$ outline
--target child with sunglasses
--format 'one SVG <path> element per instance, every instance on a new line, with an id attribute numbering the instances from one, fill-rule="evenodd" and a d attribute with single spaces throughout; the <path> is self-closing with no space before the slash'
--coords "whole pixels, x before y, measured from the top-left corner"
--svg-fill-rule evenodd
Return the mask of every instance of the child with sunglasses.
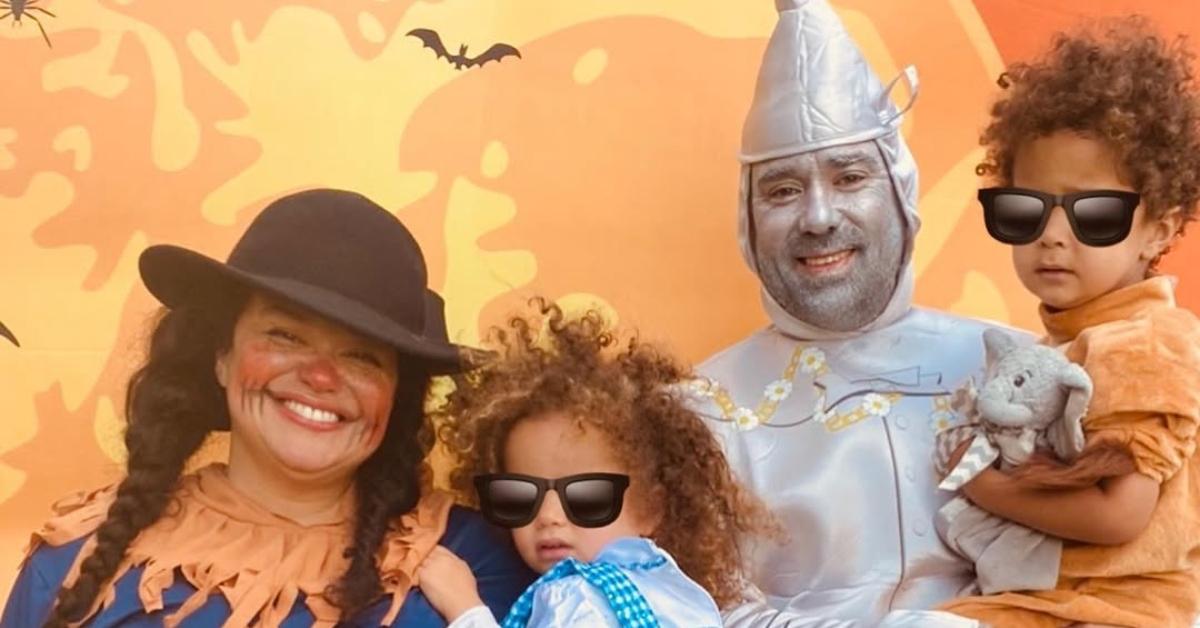
<path id="1" fill-rule="evenodd" d="M 1048 460 L 1010 475 L 988 468 L 963 488 L 968 498 L 984 510 L 1065 540 L 1054 590 L 1012 592 L 954 600 L 946 609 L 998 627 L 1117 626 L 1157 628 L 1190 626 L 1200 608 L 1197 562 L 1200 558 L 1200 463 L 1195 450 L 1200 407 L 1200 324 L 1191 313 L 1174 305 L 1174 279 L 1155 273 L 1155 265 L 1194 215 L 1200 195 L 1200 104 L 1184 41 L 1166 42 L 1137 17 L 1108 24 L 1103 32 L 1057 36 L 1048 55 L 1037 62 L 1014 64 L 1000 81 L 1009 91 L 992 109 L 992 119 L 981 140 L 990 150 L 980 173 L 992 175 L 1003 186 L 979 191 L 987 229 L 993 238 L 1013 246 L 1013 262 L 1021 282 L 1041 300 L 1040 312 L 1049 343 L 1083 366 L 1094 382 L 1094 395 L 1083 425 L 1088 445 L 1080 459 L 1065 469 Z M 1115 447 L 1128 454 L 1126 470 L 1098 478 L 1079 473 L 1090 453 Z"/>
<path id="2" fill-rule="evenodd" d="M 568 320 L 557 307 L 541 303 L 541 317 L 511 319 L 512 332 L 493 330 L 500 357 L 458 381 L 442 412 L 440 438 L 463 459 L 451 481 L 469 502 L 477 502 L 488 520 L 512 530 L 513 542 L 528 565 L 543 576 L 524 593 L 504 620 L 502 626 L 675 626 L 691 628 L 722 625 L 718 607 L 739 601 L 743 585 L 738 541 L 747 535 L 776 532 L 767 510 L 736 483 L 712 433 L 684 402 L 681 384 L 688 374 L 662 352 L 634 340 L 618 348 L 616 336 L 596 312 Z M 497 625 L 481 601 L 471 571 L 448 550 L 438 549 L 426 559 L 418 573 L 419 587 L 453 627 Z"/>

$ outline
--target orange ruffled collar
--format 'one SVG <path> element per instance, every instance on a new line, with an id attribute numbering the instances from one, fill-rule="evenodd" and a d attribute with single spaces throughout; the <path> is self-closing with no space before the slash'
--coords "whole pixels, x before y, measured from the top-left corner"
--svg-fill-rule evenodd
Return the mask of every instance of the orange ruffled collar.
<path id="1" fill-rule="evenodd" d="M 324 591 L 338 580 L 348 565 L 343 551 L 351 545 L 352 530 L 347 523 L 304 526 L 267 511 L 236 490 L 228 480 L 224 465 L 214 464 L 182 478 L 169 514 L 142 532 L 131 545 L 112 582 L 136 565 L 144 567 L 137 589 L 143 608 L 150 612 L 163 609 L 162 593 L 174 583 L 177 570 L 196 591 L 164 624 L 173 627 L 201 606 L 214 591 L 225 597 L 232 611 L 224 626 L 279 626 L 301 594 L 316 620 L 314 627 L 334 627 L 340 611 L 324 597 Z M 453 500 L 449 494 L 435 491 L 423 496 L 414 510 L 393 522 L 378 556 L 384 591 L 392 597 L 386 623 L 394 621 L 409 590 L 414 586 L 416 569 L 444 534 Z M 59 546 L 96 532 L 114 499 L 115 485 L 94 492 L 77 494 L 54 504 L 55 516 L 33 535 L 30 554 L 42 543 Z M 82 561 L 96 544 L 94 535 L 85 542 L 65 581 L 68 585 L 76 579 Z M 84 620 L 111 603 L 116 595 L 111 584 Z"/>
<path id="2" fill-rule="evenodd" d="M 1159 275 L 1105 294 L 1079 306 L 1065 310 L 1051 311 L 1043 304 L 1038 309 L 1051 343 L 1057 345 L 1072 341 L 1085 329 L 1113 321 L 1131 319 L 1136 315 L 1157 308 L 1175 306 L 1174 293 L 1175 277 Z"/>

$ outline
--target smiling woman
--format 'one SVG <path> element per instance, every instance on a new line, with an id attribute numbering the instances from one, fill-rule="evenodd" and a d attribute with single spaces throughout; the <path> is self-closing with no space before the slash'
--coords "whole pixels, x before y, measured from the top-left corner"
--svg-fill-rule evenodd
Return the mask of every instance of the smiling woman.
<path id="1" fill-rule="evenodd" d="M 259 295 L 251 297 L 235 326 L 230 348 L 216 359 L 216 376 L 227 394 L 232 433 L 229 472 L 232 482 L 243 486 L 264 505 L 279 501 L 273 512 L 290 515 L 291 500 L 276 500 L 276 496 L 296 492 L 308 496 L 299 505 L 309 507 L 322 483 L 332 491 L 325 503 L 335 504 L 347 478 L 381 445 L 397 386 L 397 355 L 385 344 L 353 332 L 333 322 L 299 310 L 275 298 Z M 314 514 L 301 511 L 291 517 L 298 522 L 309 523 Z"/>
<path id="2" fill-rule="evenodd" d="M 438 543 L 452 549 L 476 569 L 485 602 L 501 615 L 533 578 L 504 536 L 423 483 L 422 464 L 432 441 L 422 407 L 431 375 L 460 370 L 459 349 L 447 341 L 441 299 L 429 289 L 421 250 L 406 228 L 385 210 L 356 193 L 316 189 L 279 199 L 257 217 L 224 264 L 186 249 L 162 245 L 144 251 L 139 265 L 146 287 L 166 306 L 154 329 L 146 363 L 130 380 L 126 413 L 127 476 L 119 484 L 61 502 L 54 517 L 38 532 L 1 620 L 2 626 L 124 625 L 146 621 L 176 625 L 183 620 L 207 626 L 445 625 L 414 585 L 416 568 Z M 230 430 L 230 460 L 183 476 L 185 463 L 212 431 Z"/>

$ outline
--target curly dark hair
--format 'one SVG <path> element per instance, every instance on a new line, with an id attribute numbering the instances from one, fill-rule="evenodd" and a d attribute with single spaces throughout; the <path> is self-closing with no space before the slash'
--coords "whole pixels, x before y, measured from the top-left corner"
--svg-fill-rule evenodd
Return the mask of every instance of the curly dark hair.
<path id="1" fill-rule="evenodd" d="M 520 420 L 553 411 L 564 413 L 580 426 L 603 433 L 615 455 L 644 490 L 631 496 L 638 511 L 661 523 L 650 537 L 723 607 L 741 600 L 743 578 L 738 540 L 751 535 L 779 537 L 779 527 L 762 503 L 737 484 L 716 440 L 701 418 L 688 408 L 678 389 L 692 375 L 661 351 L 632 337 L 622 349 L 617 334 L 597 311 L 569 318 L 556 306 L 535 298 L 537 312 L 532 316 L 510 318 L 508 328 L 492 328 L 488 344 L 499 352 L 497 358 L 455 379 L 456 388 L 434 415 L 438 436 L 459 459 L 450 483 L 465 503 L 479 504 L 471 480 L 476 474 L 498 472 L 504 468 L 503 453 L 508 434 Z"/>
<path id="2" fill-rule="evenodd" d="M 1194 57 L 1183 35 L 1169 41 L 1158 35 L 1142 15 L 1094 22 L 1072 33 L 1056 33 L 1049 51 L 1036 61 L 1012 64 L 997 82 L 1008 91 L 991 107 L 991 121 L 979 140 L 987 149 L 987 159 L 976 169 L 980 175 L 989 175 L 1004 185 L 1012 183 L 1014 154 L 1025 141 L 1060 131 L 1073 131 L 1106 142 L 1115 152 L 1133 187 L 1142 194 L 1148 217 L 1157 217 L 1176 207 L 1181 209 L 1185 223 L 1193 219 L 1200 196 L 1200 94 L 1190 66 Z"/>
<path id="3" fill-rule="evenodd" d="M 153 328 L 145 363 L 129 380 L 125 409 L 127 424 L 124 440 L 128 453 L 125 478 L 118 485 L 114 502 L 95 533 L 97 541 L 94 551 L 83 560 L 77 580 L 61 590 L 45 627 L 62 627 L 82 619 L 117 571 L 129 546 L 138 535 L 165 515 L 186 464 L 211 432 L 230 428 L 226 395 L 216 379 L 214 367 L 217 354 L 231 347 L 234 326 L 249 299 L 248 293 L 237 291 L 224 303 L 162 309 Z M 392 519 L 415 508 L 426 473 L 423 464 L 434 438 L 422 407 L 430 376 L 402 364 L 389 422 L 380 447 L 359 467 L 355 477 L 356 505 L 354 544 L 346 550 L 348 569 L 325 594 L 341 609 L 343 618 L 355 615 L 383 592 L 376 558 Z"/>

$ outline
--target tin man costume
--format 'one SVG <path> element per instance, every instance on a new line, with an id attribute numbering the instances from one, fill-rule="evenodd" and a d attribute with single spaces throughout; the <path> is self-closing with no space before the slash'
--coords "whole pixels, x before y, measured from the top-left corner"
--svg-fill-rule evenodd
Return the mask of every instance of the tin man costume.
<path id="1" fill-rule="evenodd" d="M 912 244 L 919 225 L 917 167 L 899 131 L 902 112 L 890 100 L 891 87 L 880 83 L 826 0 L 776 0 L 780 19 L 768 43 L 743 135 L 739 222 L 740 245 L 746 262 L 758 274 L 751 226 L 751 165 L 834 146 L 871 142 L 881 152 L 903 215 L 906 237 L 895 289 L 881 316 L 859 329 L 843 333 L 824 330 L 791 316 L 763 287 L 761 299 L 773 324 L 714 356 L 698 368 L 702 376 L 694 385 L 698 408 L 724 444 L 729 461 L 741 481 L 762 498 L 781 521 L 790 538 L 783 546 L 764 541 L 747 548 L 752 589 L 746 604 L 725 613 L 726 627 L 974 626 L 975 622 L 942 614 L 897 609 L 928 609 L 972 587 L 971 565 L 945 548 L 933 528 L 933 516 L 951 494 L 938 491 L 932 462 L 935 432 L 957 420 L 950 408 L 950 393 L 983 365 L 980 337 L 987 324 L 913 306 Z M 915 99 L 917 73 L 910 67 L 900 74 Z"/>

